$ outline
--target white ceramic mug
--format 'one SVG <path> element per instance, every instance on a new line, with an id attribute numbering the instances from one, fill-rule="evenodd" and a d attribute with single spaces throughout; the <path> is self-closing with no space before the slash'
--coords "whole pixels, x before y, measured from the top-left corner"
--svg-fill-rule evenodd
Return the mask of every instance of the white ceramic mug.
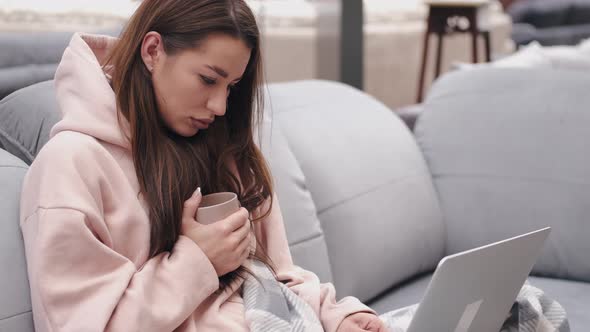
<path id="1" fill-rule="evenodd" d="M 240 207 L 240 204 L 236 193 L 230 192 L 220 192 L 203 196 L 196 214 L 196 220 L 202 224 L 210 224 L 221 220 L 238 211 Z"/>

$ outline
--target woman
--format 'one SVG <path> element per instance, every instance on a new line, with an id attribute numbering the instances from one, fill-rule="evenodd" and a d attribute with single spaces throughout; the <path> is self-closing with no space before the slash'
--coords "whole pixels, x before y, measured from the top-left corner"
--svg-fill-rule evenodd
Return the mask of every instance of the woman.
<path id="1" fill-rule="evenodd" d="M 278 203 L 273 197 L 270 174 L 261 154 L 253 142 L 252 127 L 260 117 L 261 78 L 260 37 L 253 14 L 243 0 L 144 0 L 118 39 L 102 36 L 75 34 L 64 54 L 55 78 L 56 92 L 63 118 L 52 130 L 50 139 L 29 170 L 22 193 L 21 224 L 25 241 L 36 331 L 247 331 L 240 287 L 248 271 L 243 266 L 248 259 L 259 259 L 275 271 L 278 279 L 311 305 L 327 331 L 384 331 L 383 325 L 371 309 L 350 296 L 336 303 L 333 286 L 326 284 L 319 285 L 316 275 L 292 265 Z M 238 193 L 243 208 L 227 218 L 210 225 L 199 224 L 194 217 L 201 198 L 201 189 L 205 193 L 230 191 Z M 250 245 L 255 239 L 258 244 L 252 254 Z"/>

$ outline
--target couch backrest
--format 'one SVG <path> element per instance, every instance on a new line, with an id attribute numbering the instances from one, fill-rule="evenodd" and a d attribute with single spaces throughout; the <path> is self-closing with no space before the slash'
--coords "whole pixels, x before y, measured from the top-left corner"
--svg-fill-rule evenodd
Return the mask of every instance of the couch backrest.
<path id="1" fill-rule="evenodd" d="M 19 159 L 5 151 L 0 149 L 0 265 L 2 269 L 0 276 L 0 331 L 33 331 L 33 326 L 29 288 L 23 241 L 19 225 L 19 205 L 22 182 L 28 166 Z"/>
<path id="2" fill-rule="evenodd" d="M 296 168 L 297 177 L 291 176 L 280 166 L 272 168 L 277 182 L 292 190 L 301 191 L 305 200 L 284 193 L 280 184 L 278 190 L 288 233 L 303 233 L 302 227 L 311 227 L 306 223 L 316 217 L 308 215 L 307 200 L 311 197 L 325 238 L 334 283 L 340 295 L 352 295 L 367 300 L 401 281 L 434 268 L 442 256 L 444 232 L 437 200 L 429 172 L 414 138 L 403 122 L 389 109 L 365 93 L 339 83 L 320 81 L 289 82 L 269 85 L 270 104 L 273 114 L 273 130 L 281 133 L 272 137 L 285 143 L 280 149 L 284 156 L 271 156 L 271 160 L 290 158 L 290 165 Z M 295 256 L 296 263 L 301 263 L 301 257 Z M 303 259 L 316 261 L 315 256 Z"/>
<path id="3" fill-rule="evenodd" d="M 69 42 L 73 32 L 58 31 L 38 32 L 33 33 L 29 32 L 21 32 L 9 31 L 0 33 L 0 74 L 0 99 L 17 90 L 35 83 L 51 79 L 54 77 L 55 71 L 65 49 Z M 121 29 L 117 26 L 109 29 L 100 29 L 93 32 L 99 34 L 104 34 L 116 36 Z"/>
<path id="4" fill-rule="evenodd" d="M 322 281 L 331 282 L 333 278 L 324 233 L 317 215 L 317 209 L 310 192 L 306 185 L 307 180 L 280 127 L 266 121 L 262 127 L 261 136 L 255 136 L 262 139 L 260 146 L 271 168 L 276 192 L 285 223 L 286 231 L 291 253 L 295 262 L 302 267 L 315 272 Z"/>
<path id="5" fill-rule="evenodd" d="M 21 160 L 30 165 L 37 154 L 49 138 L 49 133 L 54 124 L 61 118 L 58 109 L 53 82 L 53 79 L 32 85 L 14 92 L 0 101 L 0 147 L 21 159 Z"/>
<path id="6" fill-rule="evenodd" d="M 34 83 L 51 79 L 54 75 L 58 63 L 71 37 L 72 32 L 50 32 L 38 33 L 16 32 L 0 32 L 0 48 L 2 51 L 0 54 L 0 99 L 16 90 Z"/>
<path id="7" fill-rule="evenodd" d="M 447 230 L 446 249 L 449 254 L 543 227 L 552 226 L 553 230 L 533 272 L 541 275 L 590 281 L 590 260 L 587 256 L 590 251 L 590 127 L 590 76 L 586 73 L 546 70 L 485 68 L 456 72 L 445 76 L 435 85 L 425 103 L 426 111 L 418 121 L 415 133 L 432 173 L 439 196 Z"/>

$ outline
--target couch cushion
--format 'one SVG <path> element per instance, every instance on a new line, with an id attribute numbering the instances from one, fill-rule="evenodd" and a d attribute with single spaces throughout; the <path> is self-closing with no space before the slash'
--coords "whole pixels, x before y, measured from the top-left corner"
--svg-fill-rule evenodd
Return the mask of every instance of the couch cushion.
<path id="1" fill-rule="evenodd" d="M 35 64 L 55 64 L 59 63 L 66 47 L 67 47 L 74 32 L 79 30 L 71 31 L 48 31 L 22 32 L 10 31 L 0 32 L 0 49 L 4 50 L 0 54 L 0 68 L 14 67 Z M 110 27 L 88 27 L 82 30 L 90 33 L 103 34 L 113 36 L 117 36 L 121 30 L 122 23 L 118 23 Z M 77 15 L 72 13 L 73 16 Z"/>
<path id="2" fill-rule="evenodd" d="M 49 31 L 23 32 L 9 31 L 0 33 L 0 74 L 0 99 L 17 90 L 38 82 L 46 81 L 53 78 L 60 59 L 71 38 L 73 31 Z M 115 36 L 119 34 L 121 24 L 117 23 L 114 27 L 106 29 L 106 25 L 99 29 L 90 26 L 76 31 L 85 31 L 91 33 L 104 34 Z M 60 16 L 61 22 L 52 22 L 58 25 L 68 20 L 68 14 L 58 14 L 38 13 L 35 15 L 20 16 L 21 21 L 29 19 L 36 22 L 30 22 L 34 25 L 42 21 L 41 16 L 48 14 L 47 19 L 55 15 Z M 92 21 L 97 24 L 104 19 L 108 20 L 107 16 L 103 15 L 95 20 L 88 16 L 84 18 L 87 22 Z M 11 28 L 15 28 L 15 24 L 24 23 L 15 21 L 11 23 Z M 35 31 L 33 26 L 27 26 L 27 31 Z M 73 16 L 80 16 L 80 13 L 72 13 Z M 70 21 L 70 28 L 74 28 Z"/>
<path id="3" fill-rule="evenodd" d="M 0 324 L 0 331 L 33 331 L 30 295 L 23 241 L 19 225 L 19 209 L 21 186 L 28 167 L 21 160 L 0 149 L 0 181 L 2 190 L 0 190 L 0 266 L 2 266 L 2 273 L 0 279 Z"/>
<path id="4" fill-rule="evenodd" d="M 400 308 L 405 307 L 420 302 L 432 277 L 432 274 L 426 274 L 409 280 L 381 294 L 367 303 L 374 310 L 381 314 Z"/>
<path id="5" fill-rule="evenodd" d="M 273 124 L 281 128 L 306 180 L 305 185 L 311 193 L 326 237 L 335 286 L 340 294 L 356 296 L 363 300 L 370 298 L 397 283 L 421 272 L 433 269 L 443 253 L 443 227 L 436 197 L 428 170 L 411 132 L 393 112 L 370 96 L 343 84 L 321 81 L 303 81 L 290 83 L 274 84 L 269 87 L 274 115 Z"/>
<path id="6" fill-rule="evenodd" d="M 269 164 L 273 176 L 275 188 L 282 214 L 284 219 L 287 236 L 294 263 L 304 268 L 315 272 L 322 282 L 332 282 L 332 274 L 324 234 L 319 222 L 315 205 L 306 184 L 306 179 L 279 126 L 275 126 L 269 121 L 265 121 L 259 134 L 254 135 L 262 139 L 259 145 Z M 276 105 L 277 109 L 288 106 L 287 101 Z"/>
<path id="7" fill-rule="evenodd" d="M 0 101 L 0 144 L 4 149 L 18 157 L 29 165 L 40 149 L 48 140 L 50 131 L 53 126 L 61 117 L 58 110 L 58 105 L 55 96 L 53 81 L 46 81 L 18 90 Z"/>
<path id="8" fill-rule="evenodd" d="M 588 74 L 569 71 L 485 68 L 452 73 L 438 81 L 425 103 L 425 111 L 418 121 L 415 132 L 434 178 L 447 229 L 446 249 L 448 254 L 468 249 L 547 226 L 552 226 L 553 230 L 533 271 L 544 276 L 590 281 L 590 260 L 586 257 L 590 249 L 590 171 L 590 111 L 590 95 L 587 91 L 590 81 Z"/>
<path id="9" fill-rule="evenodd" d="M 590 325 L 590 316 L 587 314 L 590 309 L 590 283 L 579 282 L 556 279 L 537 277 L 529 277 L 529 281 L 531 285 L 543 290 L 549 297 L 557 300 L 563 307 L 566 310 L 572 332 L 582 331 Z M 433 275 L 429 274 L 411 280 L 398 287 L 390 290 L 371 301 L 367 303 L 380 314 L 420 302 Z"/>
<path id="10" fill-rule="evenodd" d="M 6 68 L 0 68 L 0 99 L 3 98 L 17 90 L 30 85 L 40 82 L 52 79 L 54 75 L 58 64 L 43 64 L 41 65 L 33 64 L 21 66 Z"/>
<path id="11" fill-rule="evenodd" d="M 2 32 L 0 35 L 0 45 L 3 51 L 0 55 L 0 68 L 13 67 L 34 64 L 57 64 L 60 60 L 64 50 L 67 46 L 73 33 L 74 32 L 38 32 L 34 33 L 22 32 Z"/>

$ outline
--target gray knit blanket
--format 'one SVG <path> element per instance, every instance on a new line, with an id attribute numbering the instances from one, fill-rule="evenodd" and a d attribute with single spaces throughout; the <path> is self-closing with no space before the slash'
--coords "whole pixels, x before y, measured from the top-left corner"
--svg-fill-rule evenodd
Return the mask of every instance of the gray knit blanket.
<path id="1" fill-rule="evenodd" d="M 323 328 L 317 316 L 309 305 L 283 284 L 276 281 L 269 269 L 259 262 L 253 261 L 250 267 L 256 278 L 250 276 L 245 281 L 242 289 L 245 307 L 245 317 L 251 332 L 322 332 Z M 569 324 L 563 307 L 556 301 L 546 296 L 542 290 L 525 283 L 511 309 L 509 318 L 505 322 L 500 332 L 570 332 Z M 405 332 L 418 306 L 416 304 L 383 314 L 380 317 L 391 332 Z"/>

